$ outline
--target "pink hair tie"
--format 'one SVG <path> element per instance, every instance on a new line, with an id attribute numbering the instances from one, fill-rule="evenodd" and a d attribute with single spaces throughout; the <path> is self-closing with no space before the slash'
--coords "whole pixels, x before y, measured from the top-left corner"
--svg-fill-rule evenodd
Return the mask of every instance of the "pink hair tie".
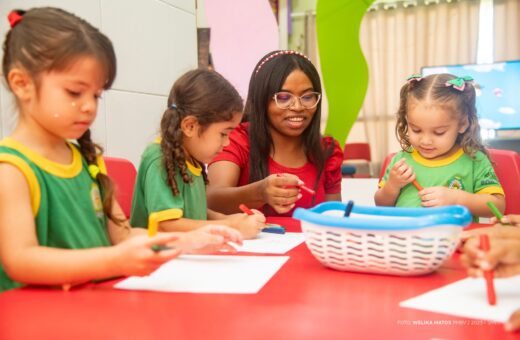
<path id="1" fill-rule="evenodd" d="M 22 19 L 22 15 L 21 15 L 16 11 L 11 11 L 8 15 L 8 20 L 11 28 L 14 28 Z"/>

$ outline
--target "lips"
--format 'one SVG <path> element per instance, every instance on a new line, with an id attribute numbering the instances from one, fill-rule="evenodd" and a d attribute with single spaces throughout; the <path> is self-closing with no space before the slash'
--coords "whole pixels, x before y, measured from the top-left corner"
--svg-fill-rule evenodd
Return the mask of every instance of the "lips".
<path id="1" fill-rule="evenodd" d="M 284 120 L 290 128 L 298 129 L 304 126 L 304 121 L 307 119 L 303 116 L 291 116 L 293 117 L 288 117 L 284 119 Z"/>

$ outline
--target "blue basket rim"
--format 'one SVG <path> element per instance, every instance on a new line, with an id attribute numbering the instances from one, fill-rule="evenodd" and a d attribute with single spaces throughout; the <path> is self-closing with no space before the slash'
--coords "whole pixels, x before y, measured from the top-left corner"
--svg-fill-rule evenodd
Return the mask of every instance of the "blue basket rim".
<path id="1" fill-rule="evenodd" d="M 397 230 L 414 230 L 447 225 L 458 226 L 462 228 L 470 224 L 472 220 L 472 215 L 466 207 L 459 205 L 454 205 L 431 208 L 407 208 L 362 206 L 354 205 L 351 212 L 362 215 L 397 217 L 415 217 L 407 219 L 390 219 L 384 220 L 380 219 L 357 217 L 341 217 L 322 214 L 328 211 L 344 211 L 346 207 L 346 203 L 335 201 L 330 201 L 319 204 L 311 209 L 298 208 L 294 211 L 293 218 L 303 221 L 326 227 L 335 227 L 364 230 L 380 230 L 384 231 Z"/>

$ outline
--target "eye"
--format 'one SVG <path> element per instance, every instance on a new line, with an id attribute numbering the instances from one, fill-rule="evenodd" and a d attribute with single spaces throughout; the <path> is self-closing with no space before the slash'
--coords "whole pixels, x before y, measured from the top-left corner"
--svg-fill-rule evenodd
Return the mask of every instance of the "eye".
<path id="1" fill-rule="evenodd" d="M 445 131 L 441 131 L 443 132 L 434 132 L 434 135 L 438 136 L 442 136 L 444 133 L 445 135 Z"/>
<path id="2" fill-rule="evenodd" d="M 279 102 L 286 102 L 291 100 L 292 95 L 288 93 L 278 93 L 277 92 L 276 97 Z"/>
<path id="3" fill-rule="evenodd" d="M 419 129 L 415 129 L 411 128 L 411 131 L 414 133 L 420 133 L 420 130 Z"/>
<path id="4" fill-rule="evenodd" d="M 68 89 L 66 91 L 70 96 L 75 97 L 79 97 L 81 94 L 81 92 Z"/>

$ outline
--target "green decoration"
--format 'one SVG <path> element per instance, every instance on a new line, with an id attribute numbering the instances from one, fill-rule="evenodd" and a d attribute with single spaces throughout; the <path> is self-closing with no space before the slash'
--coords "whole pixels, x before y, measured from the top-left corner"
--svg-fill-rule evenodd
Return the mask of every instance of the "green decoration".
<path id="1" fill-rule="evenodd" d="M 368 8 L 375 1 L 369 0 L 345 0 L 341 1 L 317 0 L 316 16 L 317 34 L 322 75 L 329 106 L 329 113 L 325 133 L 333 136 L 343 146 L 363 104 L 368 84 L 368 68 L 359 43 L 359 36 L 361 21 Z"/>

